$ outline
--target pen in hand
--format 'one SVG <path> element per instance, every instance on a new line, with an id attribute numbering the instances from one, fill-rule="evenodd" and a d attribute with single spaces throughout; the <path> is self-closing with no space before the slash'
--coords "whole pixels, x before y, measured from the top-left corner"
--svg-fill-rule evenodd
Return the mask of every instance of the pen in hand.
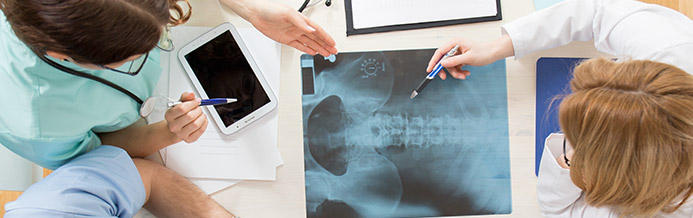
<path id="1" fill-rule="evenodd" d="M 433 70 L 429 73 L 419 86 L 413 91 L 410 97 L 410 99 L 412 99 L 422 92 L 422 90 L 427 86 L 430 81 L 434 79 L 437 74 L 443 69 L 443 66 L 441 65 L 441 61 L 455 54 L 460 46 L 458 45 L 457 45 L 453 48 L 442 57 L 435 66 Z"/>
<path id="2" fill-rule="evenodd" d="M 232 103 L 237 101 L 237 99 L 233 98 L 215 98 L 211 99 L 202 99 L 199 105 L 199 106 L 203 106 L 218 105 Z M 168 102 L 168 107 L 172 107 L 184 103 L 181 101 L 177 101 L 173 102 Z"/>
<path id="3" fill-rule="evenodd" d="M 158 109 L 162 109 L 170 108 L 183 103 L 182 101 L 176 101 L 170 98 L 162 96 L 153 96 L 146 99 L 140 107 L 140 116 L 145 117 L 149 116 L 152 112 Z M 238 100 L 234 98 L 216 98 L 212 99 L 202 99 L 198 106 L 215 105 L 226 104 L 235 102 Z"/>

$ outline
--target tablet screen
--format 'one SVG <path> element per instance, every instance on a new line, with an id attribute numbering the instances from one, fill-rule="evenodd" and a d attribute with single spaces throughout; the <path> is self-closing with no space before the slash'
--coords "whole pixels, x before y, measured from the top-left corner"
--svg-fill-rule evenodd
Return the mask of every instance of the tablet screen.
<path id="1" fill-rule="evenodd" d="M 190 67 L 196 76 L 209 98 L 236 98 L 238 102 L 223 105 L 213 106 L 226 127 L 227 127 L 270 102 L 269 98 L 242 52 L 231 32 L 227 31 L 213 39 L 184 56 Z"/>

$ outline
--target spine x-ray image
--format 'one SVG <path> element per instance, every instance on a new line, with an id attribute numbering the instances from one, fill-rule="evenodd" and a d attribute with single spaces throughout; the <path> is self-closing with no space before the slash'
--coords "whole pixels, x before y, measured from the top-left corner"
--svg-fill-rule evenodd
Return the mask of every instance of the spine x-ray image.
<path id="1" fill-rule="evenodd" d="M 506 74 L 504 59 L 486 66 L 468 68 L 472 74 L 465 80 L 449 79 L 445 80 L 435 79 L 414 100 L 408 97 L 426 75 L 425 69 L 434 49 L 397 51 L 343 53 L 328 57 L 305 55 L 301 57 L 303 97 L 304 154 L 307 215 L 311 217 L 410 217 L 497 214 L 511 213 L 511 203 Z"/>

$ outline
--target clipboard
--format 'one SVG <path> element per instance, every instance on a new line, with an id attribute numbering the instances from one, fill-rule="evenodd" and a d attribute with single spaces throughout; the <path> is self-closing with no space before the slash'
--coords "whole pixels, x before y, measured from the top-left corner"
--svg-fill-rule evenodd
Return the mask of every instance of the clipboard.
<path id="1" fill-rule="evenodd" d="M 365 1 L 363 0 L 345 0 L 346 19 L 347 27 L 347 36 L 363 34 L 394 31 L 415 29 L 435 27 L 470 23 L 502 20 L 502 16 L 500 0 L 487 0 L 486 5 L 490 2 L 495 4 L 495 14 L 467 17 L 460 15 L 464 18 L 450 18 L 450 17 L 438 19 L 429 19 L 422 21 L 413 21 L 402 23 L 387 24 L 364 27 L 359 27 L 357 18 L 355 21 L 355 16 L 359 12 L 352 1 Z M 403 2 L 395 7 L 387 7 L 395 10 L 408 7 L 401 5 L 406 5 L 406 1 L 398 1 L 396 2 Z M 437 3 L 436 1 L 432 0 L 433 1 L 418 1 L 431 6 Z M 466 1 L 454 1 L 459 4 L 467 4 Z M 422 10 L 420 14 L 436 14 L 431 12 L 428 13 Z M 390 16 L 386 14 L 381 16 L 377 16 L 378 19 Z M 455 5 L 454 8 L 464 7 L 464 5 Z M 377 4 L 378 1 L 369 1 L 369 3 Z M 412 10 L 412 8 L 418 6 L 410 6 L 406 9 Z M 444 4 L 438 4 L 442 7 L 449 7 Z M 476 0 L 477 3 L 484 0 Z M 381 5 L 374 5 L 374 7 L 378 7 Z M 414 2 L 419 0 L 410 0 Z"/>

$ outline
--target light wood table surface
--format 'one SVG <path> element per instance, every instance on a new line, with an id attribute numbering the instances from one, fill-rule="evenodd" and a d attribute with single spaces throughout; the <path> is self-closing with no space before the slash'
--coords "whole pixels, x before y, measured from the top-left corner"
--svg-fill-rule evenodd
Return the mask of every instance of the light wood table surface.
<path id="1" fill-rule="evenodd" d="M 278 147 L 286 164 L 278 168 L 276 182 L 244 181 L 213 195 L 213 198 L 229 210 L 243 217 L 306 217 L 305 209 L 303 143 L 301 100 L 301 90 L 299 57 L 302 53 L 288 46 L 282 46 L 279 104 L 279 128 Z M 575 42 L 566 46 L 535 53 L 519 59 L 507 58 L 507 73 L 512 201 L 513 212 L 509 215 L 492 215 L 496 217 L 540 217 L 536 194 L 536 178 L 534 174 L 535 86 L 535 67 L 537 59 L 541 57 L 589 57 L 608 56 L 597 51 L 591 42 Z M 497 21 L 432 28 L 360 35 L 346 37 L 346 24 L 343 0 L 333 0 L 332 6 L 328 8 L 321 4 L 305 9 L 304 14 L 323 27 L 335 39 L 339 52 L 395 50 L 435 48 L 455 37 L 462 37 L 470 40 L 483 41 L 494 39 L 501 35 L 501 25 L 534 11 L 534 2 L 530 0 L 501 0 L 503 20 Z M 224 22 L 230 22 L 239 27 L 253 27 L 227 8 L 215 1 L 205 0 L 191 0 L 194 15 L 186 25 L 203 26 L 214 26 Z M 657 3 L 680 11 L 693 18 L 693 6 L 688 0 L 644 0 L 646 2 Z M 302 0 L 273 0 L 298 8 L 302 4 Z"/>
<path id="2" fill-rule="evenodd" d="M 285 164 L 278 168 L 276 182 L 244 181 L 211 196 L 229 210 L 246 218 L 258 217 L 262 218 L 277 217 L 305 217 L 305 202 L 303 168 L 303 144 L 299 58 L 301 53 L 287 46 L 282 46 L 281 81 L 279 108 L 279 149 Z M 500 217 L 540 217 L 535 191 L 536 181 L 534 174 L 534 144 L 535 62 L 540 57 L 594 57 L 602 55 L 593 48 L 591 42 L 578 42 L 562 47 L 532 54 L 520 59 L 507 58 L 508 101 L 513 212 L 509 215 L 494 215 Z M 505 23 L 534 11 L 533 0 L 501 0 L 503 21 L 476 23 L 424 29 L 371 34 L 346 37 L 346 26 L 343 0 L 333 0 L 333 5 L 328 8 L 321 4 L 307 9 L 304 13 L 324 28 L 336 41 L 339 52 L 434 48 L 455 37 L 461 37 L 472 40 L 481 41 L 493 39 L 501 35 L 500 26 Z M 193 16 L 186 25 L 197 26 L 215 26 L 223 22 L 230 22 L 239 27 L 253 27 L 227 8 L 221 7 L 216 0 L 190 0 L 193 7 Z M 693 3 L 687 0 L 644 0 L 645 2 L 656 3 L 678 10 L 693 18 Z M 0 218 L 4 213 L 4 204 L 15 199 L 21 192 L 0 191 Z M 302 0 L 273 0 L 298 8 Z"/>
<path id="3" fill-rule="evenodd" d="M 305 217 L 304 169 L 300 71 L 299 60 L 300 52 L 288 46 L 282 47 L 279 105 L 279 127 L 278 146 L 285 163 L 277 172 L 277 180 L 273 182 L 245 181 L 213 195 L 213 198 L 229 210 L 243 217 Z M 582 42 L 532 55 L 516 60 L 510 57 L 507 61 L 507 72 L 511 171 L 513 212 L 509 215 L 495 215 L 503 217 L 540 217 L 535 190 L 536 180 L 534 173 L 534 143 L 535 63 L 540 56 L 573 56 L 590 57 L 600 55 L 589 42 Z M 488 22 L 423 29 L 351 36 L 346 37 L 346 24 L 343 0 L 333 0 L 333 5 L 329 8 L 321 4 L 305 9 L 304 14 L 323 27 L 335 40 L 340 52 L 393 50 L 435 48 L 455 37 L 462 37 L 472 40 L 481 41 L 494 39 L 501 35 L 501 25 L 534 11 L 533 0 L 502 0 L 502 21 Z M 207 0 L 191 0 L 194 15 L 186 25 L 201 26 L 215 26 L 223 22 L 230 22 L 239 27 L 253 27 L 224 6 L 220 11 L 218 2 Z M 302 0 L 275 0 L 299 8 Z"/>

